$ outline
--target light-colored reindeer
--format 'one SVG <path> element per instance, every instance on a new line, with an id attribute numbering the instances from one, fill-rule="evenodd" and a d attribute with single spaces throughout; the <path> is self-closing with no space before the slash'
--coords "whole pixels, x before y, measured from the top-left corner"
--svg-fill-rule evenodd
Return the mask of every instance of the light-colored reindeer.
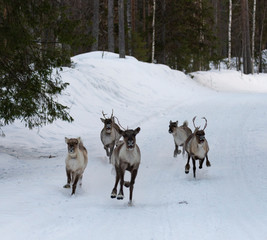
<path id="1" fill-rule="evenodd" d="M 120 130 L 120 134 L 122 134 L 123 138 L 123 142 L 118 145 L 114 150 L 111 159 L 112 164 L 115 166 L 116 174 L 115 184 L 113 189 L 111 193 L 111 198 L 116 198 L 121 201 L 124 197 L 123 186 L 130 187 L 129 204 L 132 204 L 132 200 L 133 190 L 139 166 L 141 159 L 141 155 L 140 150 L 136 142 L 136 136 L 140 131 L 140 126 L 134 130 L 126 130 L 124 131 Z M 127 169 L 131 174 L 131 178 L 129 182 L 124 181 L 124 176 Z M 120 188 L 118 196 L 117 194 L 117 186 L 120 180 Z"/>
<path id="2" fill-rule="evenodd" d="M 106 118 L 106 114 L 102 111 L 104 118 L 100 118 L 104 125 L 103 129 L 101 130 L 100 137 L 106 151 L 107 158 L 108 156 L 110 161 L 112 153 L 114 149 L 115 144 L 117 144 L 118 143 L 120 138 L 121 138 L 121 134 L 119 133 L 120 129 L 120 128 L 115 122 L 113 114 L 113 110 L 110 118 Z"/>
<path id="3" fill-rule="evenodd" d="M 185 173 L 188 174 L 189 172 L 190 166 L 189 162 L 191 157 L 192 158 L 193 168 L 193 175 L 195 179 L 196 173 L 195 175 L 196 169 L 196 160 L 199 160 L 199 167 L 201 170 L 205 157 L 206 159 L 206 166 L 210 168 L 211 165 L 208 159 L 208 155 L 209 147 L 208 143 L 205 137 L 205 133 L 204 131 L 207 126 L 207 120 L 205 117 L 201 118 L 205 120 L 205 125 L 204 127 L 201 131 L 200 128 L 195 126 L 195 123 L 196 115 L 193 119 L 193 124 L 195 128 L 194 132 L 193 134 L 189 136 L 184 145 L 183 151 L 183 155 L 186 151 L 188 155 L 188 159 L 187 163 L 185 167 Z"/>
<path id="4" fill-rule="evenodd" d="M 86 149 L 83 145 L 83 144 L 80 137 L 76 138 L 70 138 L 70 139 L 65 137 L 65 142 L 67 143 L 68 147 L 68 153 L 65 161 L 66 165 L 67 183 L 64 187 L 65 188 L 70 188 L 72 183 L 72 193 L 71 195 L 75 194 L 76 188 L 78 181 L 80 181 L 80 185 L 81 187 L 83 174 L 88 162 L 87 150 Z"/>
<path id="5" fill-rule="evenodd" d="M 179 146 L 181 146 L 183 147 L 185 142 L 187 139 L 192 133 L 191 129 L 188 126 L 188 122 L 186 121 L 184 121 L 183 125 L 179 126 L 178 125 L 178 121 L 174 122 L 170 121 L 169 126 L 169 133 L 173 135 L 175 145 L 175 149 L 173 155 L 174 157 L 178 157 L 176 156 L 181 153 L 181 150 L 179 150 Z"/>

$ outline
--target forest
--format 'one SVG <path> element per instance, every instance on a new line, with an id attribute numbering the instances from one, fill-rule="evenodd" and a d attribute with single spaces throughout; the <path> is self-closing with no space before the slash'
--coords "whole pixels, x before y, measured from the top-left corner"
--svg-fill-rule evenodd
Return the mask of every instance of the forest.
<path id="1" fill-rule="evenodd" d="M 106 51 L 118 53 L 122 59 L 127 55 L 133 56 L 141 61 L 163 64 L 186 73 L 209 70 L 211 66 L 219 69 L 222 63 L 230 69 L 240 70 L 245 74 L 267 72 L 266 54 L 267 44 L 267 0 L 117 0 L 41 0 L 0 0 L 0 93 L 1 97 L 0 126 L 11 123 L 17 118 L 23 119 L 29 128 L 52 122 L 58 118 L 68 121 L 73 121 L 72 117 L 68 113 L 68 108 L 55 101 L 53 96 L 61 94 L 68 84 L 61 81 L 59 71 L 52 76 L 53 69 L 59 69 L 63 66 L 71 66 L 71 57 L 83 53 L 94 51 Z"/>

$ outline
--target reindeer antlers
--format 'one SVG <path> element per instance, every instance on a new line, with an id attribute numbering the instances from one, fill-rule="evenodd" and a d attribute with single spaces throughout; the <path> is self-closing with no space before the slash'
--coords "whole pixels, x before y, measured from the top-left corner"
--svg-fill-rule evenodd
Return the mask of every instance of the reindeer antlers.
<path id="1" fill-rule="evenodd" d="M 103 116 L 106 120 L 106 115 L 108 115 L 104 113 L 102 109 L 102 112 Z"/>
<path id="2" fill-rule="evenodd" d="M 201 118 L 205 120 L 205 125 L 203 129 L 204 130 L 207 126 L 207 119 L 204 117 Z"/>
<path id="3" fill-rule="evenodd" d="M 203 129 L 204 130 L 207 126 L 207 119 L 204 117 L 201 118 L 205 120 L 205 125 Z M 200 126 L 198 127 L 195 126 L 195 122 L 196 116 L 195 116 L 192 121 L 193 121 L 193 124 L 195 128 L 200 128 Z"/>
<path id="4" fill-rule="evenodd" d="M 102 109 L 102 113 L 105 119 L 106 119 L 106 117 L 107 113 L 106 115 Z M 110 118 L 114 117 L 113 116 L 113 110 L 112 108 L 112 113 Z"/>

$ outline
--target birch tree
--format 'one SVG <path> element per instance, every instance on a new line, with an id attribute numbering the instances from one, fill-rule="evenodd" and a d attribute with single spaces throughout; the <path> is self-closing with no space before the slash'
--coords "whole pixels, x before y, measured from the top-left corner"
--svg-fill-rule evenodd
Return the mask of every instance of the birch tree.
<path id="1" fill-rule="evenodd" d="M 132 13 L 131 15 L 132 11 L 132 2 L 131 0 L 127 0 L 127 25 L 128 41 L 128 52 L 131 57 L 132 54 Z"/>
<path id="2" fill-rule="evenodd" d="M 252 74 L 254 74 L 254 65 L 255 59 L 254 55 L 255 51 L 255 30 L 256 14 L 256 0 L 254 0 L 253 7 L 253 14 L 252 29 Z"/>
<path id="3" fill-rule="evenodd" d="M 229 0 L 229 17 L 228 32 L 228 67 L 227 65 L 228 69 L 230 69 L 231 59 L 231 35 L 232 19 L 232 0 Z"/>
<path id="4" fill-rule="evenodd" d="M 124 1 L 122 0 L 118 0 L 118 6 L 119 24 L 119 57 L 121 58 L 125 58 L 125 37 L 124 20 Z"/>
<path id="5" fill-rule="evenodd" d="M 153 13 L 152 28 L 153 33 L 152 36 L 152 63 L 154 63 L 155 59 L 154 60 L 155 52 L 155 21 L 156 5 L 156 0 L 153 0 Z"/>
<path id="6" fill-rule="evenodd" d="M 108 0 L 108 51 L 113 52 L 114 52 L 114 21 L 114 0 Z"/>

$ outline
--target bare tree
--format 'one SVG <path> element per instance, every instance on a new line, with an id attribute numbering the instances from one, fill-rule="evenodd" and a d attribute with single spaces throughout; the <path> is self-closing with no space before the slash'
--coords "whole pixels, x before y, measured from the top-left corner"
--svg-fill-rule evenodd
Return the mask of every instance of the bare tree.
<path id="1" fill-rule="evenodd" d="M 260 31 L 259 42 L 259 63 L 258 72 L 262 72 L 263 71 L 262 67 L 263 69 L 263 63 L 262 54 L 263 38 L 264 31 L 265 25 L 265 21 L 267 10 L 267 4 L 263 4 L 263 6 L 261 6 L 263 10 L 261 10 L 261 18 L 260 18 L 261 20 L 259 24 Z"/>
<path id="2" fill-rule="evenodd" d="M 153 13 L 152 28 L 153 33 L 152 38 L 152 63 L 154 63 L 155 59 L 154 60 L 155 52 L 155 21 L 156 5 L 156 0 L 153 0 Z"/>
<path id="3" fill-rule="evenodd" d="M 114 0 L 108 0 L 108 51 L 113 52 L 114 52 L 115 47 L 114 46 Z"/>
<path id="4" fill-rule="evenodd" d="M 92 0 L 94 1 L 93 4 L 94 2 L 93 11 L 93 21 L 92 34 L 95 40 L 95 41 L 92 46 L 92 50 L 95 51 L 99 50 L 98 49 L 99 30 L 99 0 Z"/>
<path id="5" fill-rule="evenodd" d="M 245 74 L 249 74 L 252 72 L 251 55 L 250 40 L 249 21 L 248 4 L 248 0 L 241 0 L 241 9 L 242 27 L 242 48 L 243 66 L 243 71 Z"/>
<path id="6" fill-rule="evenodd" d="M 252 74 L 254 74 L 254 66 L 255 58 L 254 54 L 255 50 L 255 30 L 256 14 L 256 0 L 254 0 L 253 7 L 253 15 L 252 30 Z"/>
<path id="7" fill-rule="evenodd" d="M 131 57 L 132 54 L 132 15 L 131 17 L 132 13 L 132 2 L 131 0 L 127 0 L 127 24 L 128 30 L 127 28 L 128 38 L 128 52 Z"/>
<path id="8" fill-rule="evenodd" d="M 228 69 L 230 68 L 231 60 L 231 35 L 232 19 L 232 0 L 229 0 L 229 17 L 228 32 L 228 67 L 227 65 Z"/>
<path id="9" fill-rule="evenodd" d="M 119 26 L 119 57 L 121 58 L 125 58 L 125 37 L 124 20 L 124 1 L 122 0 L 118 0 L 118 4 Z"/>

